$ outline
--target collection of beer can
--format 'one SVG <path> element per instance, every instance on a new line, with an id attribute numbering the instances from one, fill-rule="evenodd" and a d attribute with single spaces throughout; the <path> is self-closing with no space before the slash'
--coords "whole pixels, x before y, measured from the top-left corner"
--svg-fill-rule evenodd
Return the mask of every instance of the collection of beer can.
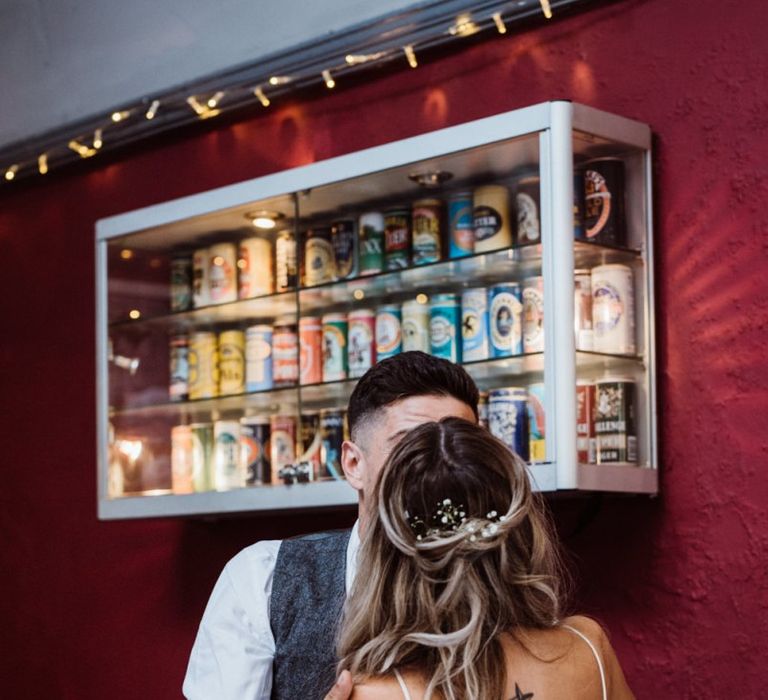
<path id="1" fill-rule="evenodd" d="M 171 311 L 181 311 L 283 292 L 295 288 L 299 282 L 307 287 L 502 249 L 514 245 L 541 242 L 539 175 L 532 174 L 518 177 L 511 188 L 503 184 L 490 184 L 451 194 L 445 199 L 429 198 L 379 211 L 369 211 L 353 218 L 340 218 L 325 225 L 313 226 L 302 232 L 299 252 L 295 232 L 283 229 L 274 239 L 265 235 L 248 236 L 237 242 L 223 242 L 174 255 L 171 262 Z M 585 240 L 619 246 L 626 245 L 624 213 L 624 163 L 618 158 L 597 158 L 582 165 L 574 172 L 574 236 Z"/>
<path id="2" fill-rule="evenodd" d="M 418 350 L 463 363 L 544 351 L 544 305 L 542 277 L 462 290 L 351 311 L 277 320 L 274 324 L 180 333 L 170 338 L 170 399 L 181 401 L 358 378 L 377 362 L 403 351 Z M 182 311 L 317 285 L 501 249 L 511 245 L 541 242 L 539 176 L 518 177 L 513 190 L 502 184 L 485 185 L 441 199 L 431 198 L 310 228 L 302 234 L 300 251 L 293 231 L 282 231 L 275 237 L 249 236 L 236 243 L 222 242 L 173 257 L 171 268 L 171 310 Z M 172 429 L 172 473 L 175 494 L 328 478 L 341 479 L 341 445 L 345 437 L 345 412 L 331 409 L 300 415 L 245 416 L 240 419 L 178 425 Z M 575 273 L 575 340 L 577 350 L 624 354 L 636 353 L 632 268 L 608 263 Z M 577 385 L 577 437 L 580 463 L 635 462 L 637 458 L 634 412 L 635 384 L 621 377 Z M 600 158 L 585 163 L 574 172 L 574 237 L 619 247 L 626 244 L 624 213 L 624 166 L 620 159 Z M 546 461 L 543 383 L 497 389 L 481 395 L 481 422 L 528 462 Z"/>
<path id="3" fill-rule="evenodd" d="M 173 493 L 181 494 L 214 490 L 223 491 L 238 488 L 283 483 L 311 482 L 320 479 L 344 479 L 341 463 L 342 442 L 347 438 L 346 411 L 330 409 L 316 412 L 304 412 L 299 419 L 294 415 L 256 415 L 207 423 L 196 423 L 174 426 L 171 431 L 171 464 Z"/>
<path id="4" fill-rule="evenodd" d="M 635 415 L 636 385 L 632 379 L 624 377 L 607 377 L 594 381 L 580 380 L 577 384 L 577 460 L 584 464 L 636 463 L 638 459 Z M 525 387 L 507 387 L 481 393 L 479 405 L 480 423 L 528 463 L 546 462 L 545 435 L 544 383 L 536 383 Z"/>
<path id="5" fill-rule="evenodd" d="M 217 332 L 207 330 L 175 335 L 170 338 L 170 400 L 175 401 L 195 400 L 286 387 L 359 378 L 377 362 L 403 351 L 418 350 L 456 362 L 471 362 L 544 351 L 544 302 L 542 277 L 532 277 L 521 281 L 466 289 L 460 293 L 446 293 L 381 306 L 300 318 L 297 325 L 292 319 Z M 627 265 L 609 264 L 575 272 L 575 343 L 578 350 L 631 355 L 636 352 L 633 270 Z"/>

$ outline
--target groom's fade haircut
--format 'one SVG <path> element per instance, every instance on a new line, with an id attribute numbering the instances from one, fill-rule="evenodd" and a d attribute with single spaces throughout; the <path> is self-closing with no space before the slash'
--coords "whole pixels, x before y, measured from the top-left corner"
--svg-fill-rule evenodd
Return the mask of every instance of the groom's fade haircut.
<path id="1" fill-rule="evenodd" d="M 444 396 L 454 398 L 470 407 L 477 420 L 479 391 L 473 380 L 462 367 L 447 360 L 418 351 L 407 351 L 380 361 L 365 373 L 356 386 L 350 398 L 348 406 L 348 420 L 351 440 L 359 441 L 361 427 L 375 418 L 380 410 L 398 401 L 416 396 Z"/>

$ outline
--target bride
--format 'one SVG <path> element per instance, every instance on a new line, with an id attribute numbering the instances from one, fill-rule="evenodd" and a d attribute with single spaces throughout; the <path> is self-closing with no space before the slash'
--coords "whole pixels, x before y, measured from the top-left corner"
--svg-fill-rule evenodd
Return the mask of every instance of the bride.
<path id="1" fill-rule="evenodd" d="M 460 700 L 633 699 L 617 659 L 600 625 L 585 617 L 563 618 L 561 570 L 557 549 L 538 497 L 532 491 L 524 463 L 484 429 L 455 417 L 413 428 L 392 452 L 378 479 L 375 505 L 361 546 L 358 576 L 346 604 L 339 640 L 339 670 L 350 671 L 354 680 L 353 700 L 375 700 L 388 698 Z"/>

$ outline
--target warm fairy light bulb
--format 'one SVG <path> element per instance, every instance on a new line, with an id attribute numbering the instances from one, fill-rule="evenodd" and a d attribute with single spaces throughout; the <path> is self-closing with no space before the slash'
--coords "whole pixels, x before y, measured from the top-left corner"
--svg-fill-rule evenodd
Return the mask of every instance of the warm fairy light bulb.
<path id="1" fill-rule="evenodd" d="M 139 310 L 137 309 L 132 309 L 129 313 L 129 317 L 134 320 L 136 320 L 140 318 L 141 314 Z"/>
<path id="2" fill-rule="evenodd" d="M 152 101 L 152 102 L 149 108 L 145 114 L 146 119 L 150 120 L 154 118 L 160 105 L 160 101 L 156 99 Z"/>
<path id="3" fill-rule="evenodd" d="M 218 104 L 224 95 L 224 91 L 218 91 L 207 101 L 207 105 L 210 109 L 214 109 Z"/>
<path id="4" fill-rule="evenodd" d="M 38 158 L 38 169 L 40 174 L 44 175 L 48 173 L 48 159 L 47 154 L 41 154 Z"/>
<path id="5" fill-rule="evenodd" d="M 335 87 L 336 84 L 335 81 L 331 75 L 330 70 L 326 69 L 322 71 L 322 76 L 325 82 L 327 88 L 331 89 Z"/>
<path id="6" fill-rule="evenodd" d="M 385 51 L 381 51 L 370 54 L 348 54 L 345 56 L 345 60 L 348 65 L 357 65 L 366 63 L 377 60 L 383 57 L 386 53 Z"/>
<path id="7" fill-rule="evenodd" d="M 479 31 L 479 27 L 473 22 L 469 13 L 463 13 L 456 18 L 456 23 L 448 29 L 450 35 L 469 36 Z"/>
<path id="8" fill-rule="evenodd" d="M 404 47 L 404 51 L 408 62 L 411 68 L 418 68 L 418 63 L 416 57 L 415 52 L 412 45 L 408 45 Z"/>
<path id="9" fill-rule="evenodd" d="M 128 260 L 133 258 L 134 254 L 132 250 L 128 249 L 123 249 L 120 253 L 120 257 L 125 260 Z"/>
<path id="10" fill-rule="evenodd" d="M 492 15 L 492 17 L 497 29 L 500 34 L 506 34 L 507 30 L 506 26 L 501 16 L 501 13 L 497 12 Z"/>
<path id="11" fill-rule="evenodd" d="M 214 265 L 219 266 L 219 267 L 224 265 L 224 258 L 221 256 L 215 256 L 212 261 Z"/>
<path id="12" fill-rule="evenodd" d="M 266 108 L 270 105 L 270 101 L 260 86 L 259 86 L 254 89 L 254 94 L 259 100 L 262 106 Z"/>
<path id="13" fill-rule="evenodd" d="M 122 111 L 116 111 L 112 113 L 111 118 L 113 122 L 117 123 L 122 121 L 126 119 L 129 115 L 129 111 L 126 110 Z"/>
<path id="14" fill-rule="evenodd" d="M 291 81 L 291 78 L 288 76 L 271 76 L 268 81 L 270 85 L 275 86 L 283 85 Z"/>
<path id="15" fill-rule="evenodd" d="M 365 297 L 365 293 L 363 289 L 358 289 L 354 290 L 353 295 L 356 300 L 361 300 Z"/>
<path id="16" fill-rule="evenodd" d="M 552 19 L 552 13 L 549 0 L 540 0 L 541 7 L 544 14 L 547 19 Z"/>
<path id="17" fill-rule="evenodd" d="M 5 179 L 9 181 L 13 180 L 15 177 L 19 167 L 16 163 L 7 169 L 5 173 Z"/>
<path id="18" fill-rule="evenodd" d="M 419 304 L 426 304 L 428 301 L 428 297 L 425 293 L 421 293 L 417 295 L 416 300 Z"/>
<path id="19" fill-rule="evenodd" d="M 102 131 L 104 131 L 100 128 L 96 129 L 94 133 L 93 146 L 94 149 L 99 149 L 103 146 Z"/>
<path id="20" fill-rule="evenodd" d="M 191 96 L 186 99 L 186 101 L 189 105 L 201 119 L 206 119 L 218 115 L 221 110 L 210 108 L 206 105 L 200 103 L 195 96 Z"/>
<path id="21" fill-rule="evenodd" d="M 69 141 L 68 146 L 69 148 L 77 153 L 84 158 L 90 157 L 96 154 L 97 150 L 93 148 L 87 146 L 74 139 Z"/>

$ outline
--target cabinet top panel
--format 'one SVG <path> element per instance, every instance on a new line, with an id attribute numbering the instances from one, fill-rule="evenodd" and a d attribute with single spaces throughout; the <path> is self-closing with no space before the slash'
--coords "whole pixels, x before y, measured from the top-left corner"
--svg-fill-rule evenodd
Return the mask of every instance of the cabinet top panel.
<path id="1" fill-rule="evenodd" d="M 515 140 L 546 129 L 551 125 L 553 109 L 566 110 L 570 122 L 581 131 L 595 136 L 598 142 L 604 138 L 619 141 L 636 148 L 645 148 L 650 141 L 650 130 L 643 124 L 568 102 L 548 102 L 462 124 L 197 194 L 158 204 L 100 220 L 96 224 L 97 239 L 102 240 L 143 232 L 151 235 L 141 242 L 132 236 L 134 245 L 153 247 L 152 242 L 162 226 L 162 247 L 168 246 L 176 232 L 184 239 L 214 229 L 243 227 L 245 214 L 253 208 L 274 210 L 290 216 L 294 213 L 291 193 L 307 192 L 324 185 L 345 182 L 344 205 L 362 203 L 372 199 L 382 185 L 382 175 L 394 193 L 398 193 L 415 163 L 422 169 L 433 167 L 451 170 L 456 180 L 471 180 L 472 175 L 491 176 L 509 167 L 510 150 L 516 151 L 513 162 L 533 162 L 538 160 L 533 150 L 526 154 L 525 147 L 531 148 L 532 139 Z M 313 196 L 313 208 L 327 210 L 339 205 L 329 188 L 327 196 Z M 491 144 L 496 147 L 468 155 L 469 150 Z M 462 153 L 456 153 L 456 144 L 461 144 Z M 500 142 L 507 142 L 507 149 L 499 148 Z"/>

